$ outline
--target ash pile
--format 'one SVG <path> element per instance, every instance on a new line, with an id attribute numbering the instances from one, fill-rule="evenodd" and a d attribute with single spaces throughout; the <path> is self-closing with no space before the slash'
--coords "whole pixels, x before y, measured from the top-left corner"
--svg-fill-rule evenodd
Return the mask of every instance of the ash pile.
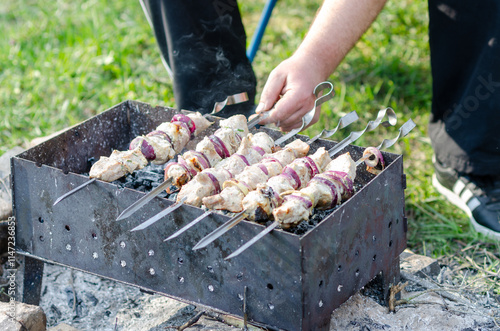
<path id="1" fill-rule="evenodd" d="M 470 330 L 498 330 L 500 321 L 500 300 L 498 296 L 480 294 L 462 289 L 462 280 L 452 277 L 454 273 L 452 267 L 427 257 L 404 252 L 401 259 L 402 284 L 407 282 L 400 294 L 394 313 L 390 313 L 388 307 L 378 304 L 377 285 L 371 283 L 332 313 L 330 326 L 330 330 Z M 53 265 L 47 264 L 45 269 L 41 305 L 47 316 L 47 326 L 52 327 L 62 323 L 68 324 L 79 330 L 141 330 L 156 331 L 185 326 L 191 323 L 187 330 L 241 330 L 244 326 L 243 320 L 209 310 L 204 307 L 191 305 L 161 296 L 145 293 L 136 288 L 84 273 Z M 252 330 L 261 329 L 249 323 L 248 329 Z"/>

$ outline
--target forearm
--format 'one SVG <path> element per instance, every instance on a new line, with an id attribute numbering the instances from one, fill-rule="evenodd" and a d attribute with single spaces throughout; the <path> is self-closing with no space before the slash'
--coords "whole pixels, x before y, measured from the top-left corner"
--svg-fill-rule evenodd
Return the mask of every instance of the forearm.
<path id="1" fill-rule="evenodd" d="M 255 112 L 263 112 L 272 109 L 269 117 L 261 122 L 261 124 L 278 123 L 281 129 L 288 131 L 301 125 L 304 114 L 311 110 L 314 105 L 315 98 L 313 92 L 315 86 L 329 77 L 345 56 L 371 24 L 385 4 L 386 0 L 325 0 L 306 37 L 294 54 L 275 68 L 270 74 L 262 92 L 259 106 Z M 317 110 L 311 124 L 315 123 L 320 116 Z"/>
<path id="2" fill-rule="evenodd" d="M 325 80 L 336 69 L 339 64 L 375 19 L 385 4 L 387 0 L 326 0 L 323 4 L 308 33 L 293 56 L 301 61 L 313 64 L 317 73 Z"/>

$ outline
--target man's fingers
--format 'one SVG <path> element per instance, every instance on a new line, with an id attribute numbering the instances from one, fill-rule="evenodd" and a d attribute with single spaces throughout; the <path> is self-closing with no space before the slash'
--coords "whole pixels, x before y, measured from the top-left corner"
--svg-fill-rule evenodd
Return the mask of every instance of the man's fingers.
<path id="1" fill-rule="evenodd" d="M 284 89 L 286 82 L 286 77 L 281 77 L 281 75 L 272 72 L 269 77 L 263 89 L 258 107 L 256 109 L 256 113 L 261 113 L 270 110 L 276 102 L 280 100 L 282 90 Z"/>

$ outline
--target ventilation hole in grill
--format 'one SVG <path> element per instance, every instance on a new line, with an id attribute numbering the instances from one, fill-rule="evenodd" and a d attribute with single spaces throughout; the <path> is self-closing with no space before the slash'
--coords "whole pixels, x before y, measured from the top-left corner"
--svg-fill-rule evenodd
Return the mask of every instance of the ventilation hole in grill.
<path id="1" fill-rule="evenodd" d="M 338 285 L 337 290 L 339 292 L 341 292 L 341 290 L 343 286 L 344 285 Z"/>
<path id="2" fill-rule="evenodd" d="M 75 131 L 74 134 L 75 137 L 79 137 L 79 132 L 77 131 Z"/>
<path id="3" fill-rule="evenodd" d="M 372 259 L 373 261 L 377 261 L 376 260 L 377 255 L 374 255 Z"/>
<path id="4" fill-rule="evenodd" d="M 318 305 L 320 308 L 324 306 L 322 305 L 324 305 L 322 300 L 320 300 L 318 304 Z"/>
<path id="5" fill-rule="evenodd" d="M 150 249 L 148 252 L 148 256 L 154 256 L 155 253 L 153 249 Z"/>
<path id="6" fill-rule="evenodd" d="M 183 263 L 184 262 L 182 257 L 178 257 L 177 261 L 178 263 L 178 264 L 182 265 Z"/>
<path id="7" fill-rule="evenodd" d="M 179 276 L 178 279 L 179 283 L 184 283 L 185 280 L 184 277 Z"/>
<path id="8" fill-rule="evenodd" d="M 98 253 L 97 252 L 93 252 L 92 255 L 92 256 L 94 259 L 98 259 Z"/>
<path id="9" fill-rule="evenodd" d="M 42 163 L 41 162 L 37 162 L 35 163 L 36 167 L 40 167 L 38 168 L 42 167 Z"/>
<path id="10" fill-rule="evenodd" d="M 268 303 L 268 307 L 270 310 L 274 310 L 275 306 L 271 303 Z"/>
<path id="11" fill-rule="evenodd" d="M 241 294 L 239 294 L 237 295 L 239 300 L 242 301 L 244 300 L 244 296 Z"/>
<path id="12" fill-rule="evenodd" d="M 376 236 L 373 236 L 372 239 L 373 242 L 377 241 L 376 240 Z"/>
<path id="13" fill-rule="evenodd" d="M 323 280 L 320 280 L 319 285 L 319 287 L 322 287 L 323 283 Z"/>
<path id="14" fill-rule="evenodd" d="M 359 269 L 356 269 L 355 274 L 356 277 L 358 277 L 360 272 Z"/>
<path id="15" fill-rule="evenodd" d="M 39 217 L 38 220 L 40 223 L 44 223 L 44 219 L 41 217 Z"/>
<path id="16" fill-rule="evenodd" d="M 42 234 L 40 237 L 39 235 L 39 239 L 42 243 L 44 241 L 44 237 Z"/>
<path id="17" fill-rule="evenodd" d="M 63 170 L 62 168 L 63 174 L 68 175 L 69 174 L 69 170 L 66 168 L 64 168 Z"/>
<path id="18" fill-rule="evenodd" d="M 155 275 L 156 273 L 154 268 L 150 268 L 149 270 L 149 274 L 151 275 Z"/>
<path id="19" fill-rule="evenodd" d="M 239 272 L 241 273 L 236 274 L 238 275 L 236 276 L 238 281 L 242 281 L 243 279 L 243 273 Z"/>
<path id="20" fill-rule="evenodd" d="M 126 267 L 127 264 L 126 261 L 122 260 L 120 262 L 121 267 Z"/>
<path id="21" fill-rule="evenodd" d="M 355 255 L 355 256 L 359 256 L 359 250 L 356 250 Z"/>
<path id="22" fill-rule="evenodd" d="M 342 266 L 340 265 L 339 264 L 337 269 L 339 273 L 342 269 Z"/>
<path id="23" fill-rule="evenodd" d="M 69 225 L 65 225 L 65 229 L 68 231 L 70 231 L 70 226 Z"/>
<path id="24" fill-rule="evenodd" d="M 213 285 L 209 285 L 208 288 L 209 291 L 212 292 L 214 291 L 214 286 Z"/>
<path id="25" fill-rule="evenodd" d="M 72 248 L 70 244 L 67 244 L 66 246 L 66 250 L 71 251 Z"/>
<path id="26" fill-rule="evenodd" d="M 399 219 L 396 219 L 396 224 L 399 224 Z"/>
<path id="27" fill-rule="evenodd" d="M 389 222 L 388 227 L 389 228 L 393 227 L 392 226 L 392 222 L 393 221 Z"/>
<path id="28" fill-rule="evenodd" d="M 120 245 L 120 247 L 124 249 L 126 247 L 126 243 L 123 241 L 121 241 L 119 245 Z"/>
<path id="29" fill-rule="evenodd" d="M 269 290 L 273 290 L 274 287 L 273 286 L 270 282 L 269 284 L 268 282 L 267 287 Z"/>
<path id="30" fill-rule="evenodd" d="M 389 247 L 392 247 L 393 242 L 394 241 L 390 240 L 389 245 Z"/>
<path id="31" fill-rule="evenodd" d="M 211 273 L 214 273 L 214 270 L 212 266 L 207 266 L 207 270 Z"/>
<path id="32" fill-rule="evenodd" d="M 91 235 L 93 239 L 97 239 L 97 234 L 93 232 Z"/>

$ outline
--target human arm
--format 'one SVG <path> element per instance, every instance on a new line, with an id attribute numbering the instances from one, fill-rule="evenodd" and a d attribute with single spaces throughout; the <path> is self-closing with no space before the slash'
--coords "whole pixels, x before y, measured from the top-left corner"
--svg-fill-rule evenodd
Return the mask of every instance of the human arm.
<path id="1" fill-rule="evenodd" d="M 362 35 L 369 27 L 385 4 L 386 0 L 325 0 L 304 40 L 293 55 L 278 65 L 270 74 L 262 92 L 260 102 L 256 112 L 261 113 L 274 107 L 269 117 L 260 124 L 277 123 L 283 131 L 288 131 L 301 125 L 301 119 L 304 114 L 311 110 L 314 104 L 314 87 L 319 83 L 327 79 Z M 320 115 L 317 111 L 311 124 L 316 123 Z"/>

